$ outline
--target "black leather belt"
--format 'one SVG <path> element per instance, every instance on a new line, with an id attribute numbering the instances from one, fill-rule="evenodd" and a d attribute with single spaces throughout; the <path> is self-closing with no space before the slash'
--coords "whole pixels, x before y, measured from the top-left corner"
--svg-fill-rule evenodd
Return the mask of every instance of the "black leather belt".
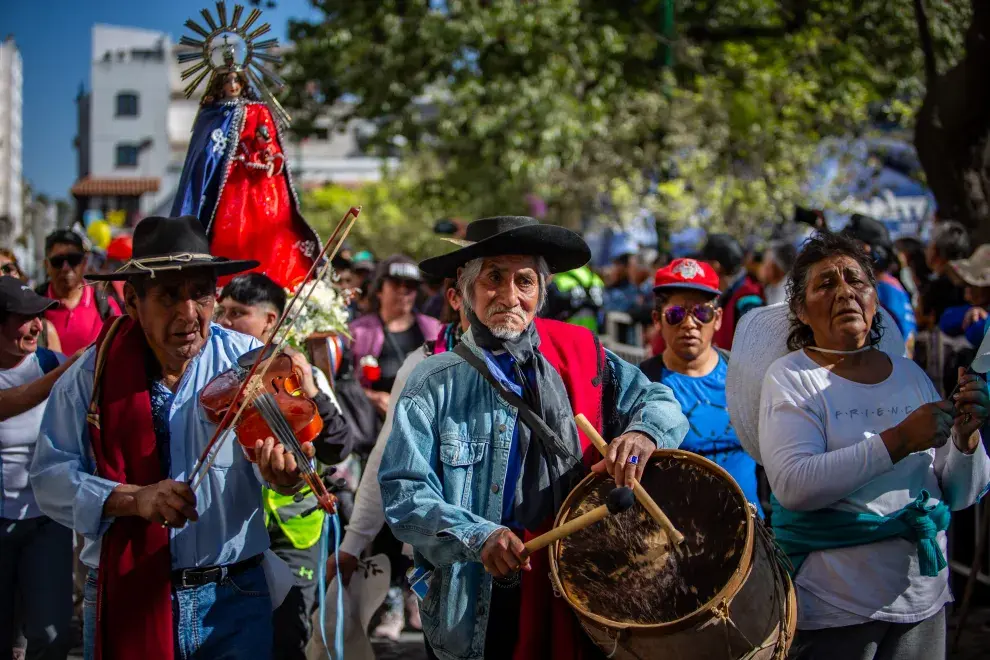
<path id="1" fill-rule="evenodd" d="M 178 589 L 191 588 L 213 583 L 218 583 L 227 577 L 242 573 L 261 564 L 263 560 L 263 554 L 259 554 L 233 564 L 200 568 L 181 569 L 172 571 L 171 580 L 174 587 Z"/>

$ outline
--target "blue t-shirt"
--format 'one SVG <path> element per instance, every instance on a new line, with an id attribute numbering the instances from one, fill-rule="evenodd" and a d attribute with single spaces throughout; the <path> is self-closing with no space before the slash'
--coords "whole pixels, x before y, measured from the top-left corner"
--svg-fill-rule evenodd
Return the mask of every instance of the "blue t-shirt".
<path id="1" fill-rule="evenodd" d="M 957 306 L 947 307 L 939 320 L 939 327 L 947 336 L 956 337 L 963 335 L 975 347 L 979 347 L 986 332 L 988 318 L 972 322 L 967 328 L 963 328 L 963 323 L 966 313 L 971 309 L 970 305 Z"/>
<path id="2" fill-rule="evenodd" d="M 877 278 L 877 287 L 878 299 L 882 307 L 894 321 L 906 341 L 910 335 L 916 334 L 917 325 L 910 296 L 899 283 L 891 275 L 884 273 Z"/>
<path id="3" fill-rule="evenodd" d="M 662 383 L 670 387 L 690 425 L 688 432 L 679 448 L 699 454 L 721 466 L 736 480 L 748 500 L 757 507 L 762 518 L 763 514 L 757 491 L 756 463 L 742 448 L 731 424 L 727 407 L 725 386 L 727 363 L 720 354 L 718 365 L 708 374 L 701 377 L 693 377 L 675 372 L 664 367 L 662 371 Z"/>

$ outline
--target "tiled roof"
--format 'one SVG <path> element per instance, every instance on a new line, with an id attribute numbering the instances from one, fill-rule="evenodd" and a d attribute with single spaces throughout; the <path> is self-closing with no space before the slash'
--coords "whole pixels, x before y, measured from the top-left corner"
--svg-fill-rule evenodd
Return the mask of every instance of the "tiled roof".
<path id="1" fill-rule="evenodd" d="M 139 195 L 149 192 L 158 192 L 160 185 L 160 179 L 156 177 L 114 178 L 99 178 L 87 176 L 73 184 L 71 191 L 74 196 L 95 196 L 99 195 L 112 196 L 128 196 Z"/>

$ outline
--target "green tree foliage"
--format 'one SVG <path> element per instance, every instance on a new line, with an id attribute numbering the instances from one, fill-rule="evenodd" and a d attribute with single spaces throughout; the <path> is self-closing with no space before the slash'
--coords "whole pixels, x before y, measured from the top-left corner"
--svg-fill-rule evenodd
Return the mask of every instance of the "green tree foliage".
<path id="1" fill-rule="evenodd" d="M 416 182 L 409 193 L 445 208 L 505 212 L 520 203 L 524 191 L 535 191 L 549 201 L 552 219 L 566 223 L 595 207 L 603 192 L 611 193 L 610 215 L 620 221 L 645 203 L 675 224 L 704 214 L 706 224 L 743 233 L 764 230 L 803 200 L 802 187 L 822 137 L 859 135 L 877 115 L 908 122 L 924 91 L 924 64 L 911 0 L 379 0 L 314 0 L 325 20 L 289 25 L 294 46 L 288 73 L 298 131 L 305 132 L 330 103 L 341 107 L 337 122 L 359 117 L 377 123 L 372 148 L 433 164 L 409 173 Z M 958 59 L 970 12 L 967 3 L 939 1 L 929 8 L 933 53 L 947 64 Z M 670 7 L 675 13 L 672 39 L 661 32 Z"/>
<path id="2" fill-rule="evenodd" d="M 418 209 L 411 210 L 404 202 L 409 192 L 399 183 L 389 180 L 355 187 L 329 185 L 306 193 L 303 198 L 303 212 L 313 227 L 323 236 L 328 236 L 338 221 L 341 211 L 352 206 L 362 205 L 362 211 L 348 238 L 348 242 L 357 250 L 369 249 L 380 257 L 395 253 L 405 253 L 416 257 L 422 253 L 431 233 L 436 218 Z"/>
<path id="3" fill-rule="evenodd" d="M 976 243 L 990 242 L 990 93 L 986 84 L 986 73 L 990 68 L 990 5 L 980 0 L 972 0 L 972 7 L 963 2 L 952 5 L 962 14 L 968 9 L 972 15 L 965 33 L 965 56 L 956 63 L 944 61 L 936 46 L 940 23 L 932 20 L 932 5 L 926 10 L 924 0 L 914 0 L 915 15 L 925 63 L 926 95 L 917 117 L 915 129 L 915 144 L 930 187 L 937 200 L 941 217 L 961 220 L 973 232 Z"/>
<path id="4" fill-rule="evenodd" d="M 454 249 L 453 245 L 434 235 L 433 230 L 435 223 L 442 218 L 459 215 L 451 212 L 449 197 L 423 190 L 422 175 L 427 165 L 421 158 L 418 165 L 407 163 L 405 169 L 415 175 L 398 173 L 388 174 L 384 180 L 355 187 L 328 185 L 304 194 L 302 200 L 303 213 L 314 228 L 324 237 L 329 236 L 345 208 L 362 205 L 362 213 L 349 234 L 348 241 L 356 250 L 371 250 L 378 258 L 401 252 L 415 258 L 423 258 Z M 464 202 L 456 208 L 466 209 L 464 215 L 470 217 L 482 211 L 476 207 Z"/>

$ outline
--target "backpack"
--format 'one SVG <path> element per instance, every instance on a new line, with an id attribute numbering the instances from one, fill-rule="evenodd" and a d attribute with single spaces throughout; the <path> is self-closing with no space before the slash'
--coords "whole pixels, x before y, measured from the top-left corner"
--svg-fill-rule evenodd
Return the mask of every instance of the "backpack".
<path id="1" fill-rule="evenodd" d="M 59 361 L 56 353 L 44 347 L 39 346 L 36 350 L 36 354 L 40 366 L 44 374 L 48 374 L 59 366 Z"/>
<path id="2" fill-rule="evenodd" d="M 101 286 L 94 286 L 95 303 L 101 320 L 105 320 L 114 316 L 109 304 L 107 290 Z M 38 295 L 47 296 L 47 292 L 49 287 L 49 281 L 38 285 L 34 290 Z M 119 299 L 114 289 L 110 287 L 111 293 L 120 310 L 124 309 L 123 303 Z"/>

